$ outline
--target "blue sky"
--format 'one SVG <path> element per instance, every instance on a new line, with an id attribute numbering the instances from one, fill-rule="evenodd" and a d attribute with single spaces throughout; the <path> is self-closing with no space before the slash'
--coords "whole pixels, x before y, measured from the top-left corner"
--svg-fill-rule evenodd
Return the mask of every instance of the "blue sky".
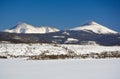
<path id="1" fill-rule="evenodd" d="M 120 32 L 120 0 L 0 0 L 0 30 L 11 28 L 20 22 L 25 22 L 35 26 L 39 26 L 44 25 L 51 26 L 55 27 L 59 29 L 67 29 L 75 27 L 85 23 L 85 22 L 93 20 L 103 25 Z"/>

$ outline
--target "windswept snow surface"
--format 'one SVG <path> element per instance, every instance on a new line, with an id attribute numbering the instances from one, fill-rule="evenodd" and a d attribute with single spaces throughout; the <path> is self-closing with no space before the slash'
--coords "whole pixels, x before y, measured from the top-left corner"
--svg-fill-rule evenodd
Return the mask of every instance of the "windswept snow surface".
<path id="1" fill-rule="evenodd" d="M 0 79 L 120 79 L 120 59 L 90 59 L 68 60 L 27 60 L 29 61 L 18 59 L 0 59 Z"/>
<path id="2" fill-rule="evenodd" d="M 114 51 L 120 51 L 120 46 L 106 46 L 90 45 L 74 45 L 70 44 L 72 45 L 68 44 L 43 44 L 39 43 L 33 44 L 32 43 L 28 44 L 21 44 L 23 43 L 19 44 L 15 44 L 9 43 L 8 44 L 4 43 L 0 43 L 0 55 L 8 55 L 6 54 L 18 56 L 21 55 L 27 56 L 36 55 L 40 55 L 40 54 L 45 52 L 47 54 L 51 55 L 55 54 L 53 55 L 67 54 L 69 53 L 68 50 L 72 51 L 77 54 L 82 54 L 97 53 L 105 52 Z"/>
<path id="3" fill-rule="evenodd" d="M 91 31 L 95 33 L 102 34 L 116 33 L 117 33 L 117 32 L 110 29 L 97 23 L 93 21 L 89 22 L 79 27 L 76 27 L 69 30 L 78 30 L 89 31 L 87 32 Z"/>

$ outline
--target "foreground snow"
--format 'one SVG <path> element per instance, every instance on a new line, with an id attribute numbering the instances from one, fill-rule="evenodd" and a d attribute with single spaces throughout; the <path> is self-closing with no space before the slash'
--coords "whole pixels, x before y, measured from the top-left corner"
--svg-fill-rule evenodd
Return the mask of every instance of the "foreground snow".
<path id="1" fill-rule="evenodd" d="M 37 61 L 29 60 L 28 61 L 19 59 L 0 59 L 0 79 L 120 79 L 120 74 L 119 76 L 120 70 L 119 71 L 120 63 L 120 59 L 93 59 L 69 60 L 41 60 Z"/>

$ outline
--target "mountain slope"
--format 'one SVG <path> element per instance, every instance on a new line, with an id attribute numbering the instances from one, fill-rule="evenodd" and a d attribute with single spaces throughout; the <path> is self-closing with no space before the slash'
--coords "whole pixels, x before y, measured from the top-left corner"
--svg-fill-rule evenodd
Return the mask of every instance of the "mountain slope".
<path id="1" fill-rule="evenodd" d="M 21 23 L 19 24 L 14 27 L 10 29 L 4 30 L 4 32 L 15 33 L 46 33 L 60 31 L 58 29 L 50 27 L 43 27 L 45 26 L 39 27 L 35 27 L 31 25 L 25 23 Z"/>
<path id="2" fill-rule="evenodd" d="M 88 44 L 93 45 L 107 45 L 111 46 L 116 45 L 120 45 L 120 33 L 118 33 L 99 24 L 95 22 L 90 22 L 85 24 L 80 27 L 78 27 L 68 30 L 59 31 L 54 28 L 46 27 L 34 27 L 25 23 L 20 24 L 9 30 L 4 30 L 7 32 L 0 32 L 0 41 L 7 41 L 15 43 L 49 43 L 66 44 L 73 44 L 90 45 Z M 51 32 L 53 33 L 48 33 Z M 56 32 L 57 31 L 59 32 Z"/>
<path id="3" fill-rule="evenodd" d="M 76 27 L 69 30 L 78 30 L 89 31 L 87 32 L 91 31 L 95 33 L 102 34 L 116 33 L 117 33 L 117 32 L 110 29 L 97 23 L 93 21 L 89 22 L 79 27 Z"/>
<path id="4" fill-rule="evenodd" d="M 41 34 L 26 34 L 22 33 L 24 34 L 18 33 L 10 33 L 0 32 L 0 41 L 7 41 L 15 43 L 51 43 L 64 44 L 68 43 L 66 44 L 74 44 L 89 45 L 89 44 L 92 45 L 102 45 L 109 46 L 120 45 L 120 35 L 119 33 L 115 34 L 99 34 L 90 32 L 82 31 L 83 30 L 79 31 L 72 31 L 68 30 L 66 31 L 62 31 L 49 33 Z"/>

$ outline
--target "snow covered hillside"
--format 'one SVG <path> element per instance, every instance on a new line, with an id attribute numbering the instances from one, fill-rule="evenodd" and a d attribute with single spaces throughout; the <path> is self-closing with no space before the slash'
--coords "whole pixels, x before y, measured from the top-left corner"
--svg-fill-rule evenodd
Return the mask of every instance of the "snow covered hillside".
<path id="1" fill-rule="evenodd" d="M 93 21 L 86 23 L 81 26 L 70 29 L 71 30 L 80 30 L 89 31 L 87 32 L 91 31 L 95 33 L 102 34 L 114 33 L 118 33 L 117 32 L 110 29 L 97 23 Z"/>
<path id="2" fill-rule="evenodd" d="M 58 29 L 50 27 L 45 27 L 43 26 L 39 27 L 35 27 L 26 23 L 21 23 L 19 24 L 14 27 L 13 28 L 4 30 L 4 32 L 13 33 L 44 33 L 55 32 L 60 31 Z M 112 34 L 117 33 L 119 33 L 115 31 L 108 28 L 93 21 L 91 21 L 89 22 L 84 24 L 78 27 L 73 28 L 69 29 L 72 30 L 76 31 L 80 30 L 88 32 L 92 32 L 91 31 L 95 33 L 102 34 L 109 34 L 114 33 Z"/>
<path id="3" fill-rule="evenodd" d="M 17 25 L 11 29 L 5 30 L 4 31 L 4 32 L 15 33 L 46 33 L 60 31 L 58 29 L 50 27 L 45 27 L 43 26 L 39 27 L 35 27 L 31 25 L 25 23 L 21 23 Z"/>
<path id="4" fill-rule="evenodd" d="M 74 56 L 81 55 L 95 53 L 95 54 L 97 53 L 99 54 L 105 52 L 105 53 L 108 52 L 112 52 L 113 55 L 115 51 L 115 54 L 117 51 L 117 56 L 119 56 L 120 54 L 120 46 L 105 46 L 89 45 L 74 45 L 58 44 L 38 44 L 40 43 L 32 44 L 33 43 L 27 44 L 10 44 L 12 43 L 8 44 L 2 43 L 0 45 L 0 56 L 14 57 L 15 56 L 24 56 L 22 57 L 28 56 L 43 55 L 43 54 L 46 55 L 68 55 L 66 56 L 71 55 L 76 55 Z"/>
<path id="5" fill-rule="evenodd" d="M 119 70 L 120 64 L 120 59 L 91 59 L 69 60 L 44 60 L 38 61 L 28 60 L 28 61 L 16 59 L 10 59 L 6 60 L 4 59 L 0 59 L 0 79 L 120 79 L 120 68 Z"/>

